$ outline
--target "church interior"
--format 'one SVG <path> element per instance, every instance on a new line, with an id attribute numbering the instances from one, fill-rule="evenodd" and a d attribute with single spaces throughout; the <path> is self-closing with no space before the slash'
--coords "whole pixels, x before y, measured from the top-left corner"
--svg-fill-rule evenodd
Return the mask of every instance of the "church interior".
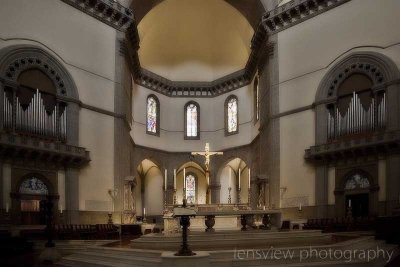
<path id="1" fill-rule="evenodd" d="M 400 266 L 400 0 L 35 0 L 1 0 L 0 13 L 0 266 L 11 266 L 189 266 Z"/>

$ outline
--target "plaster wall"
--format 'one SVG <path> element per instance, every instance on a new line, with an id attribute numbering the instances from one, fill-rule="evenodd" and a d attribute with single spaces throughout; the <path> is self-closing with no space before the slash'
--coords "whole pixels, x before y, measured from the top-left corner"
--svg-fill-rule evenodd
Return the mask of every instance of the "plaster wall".
<path id="1" fill-rule="evenodd" d="M 395 0 L 380 1 L 368 0 L 353 0 L 347 3 L 278 33 L 279 75 L 279 113 L 286 112 L 290 114 L 279 118 L 281 123 L 280 157 L 281 181 L 281 187 L 289 188 L 283 198 L 305 195 L 309 197 L 310 205 L 313 205 L 315 196 L 314 188 L 315 172 L 312 166 L 304 162 L 304 152 L 306 148 L 315 144 L 315 114 L 312 106 L 314 102 L 318 86 L 326 72 L 344 57 L 353 52 L 362 51 L 374 51 L 388 56 L 400 67 L 400 33 L 398 22 L 398 10 L 400 10 L 400 2 Z M 291 114 L 295 109 L 301 109 L 297 113 Z"/>
<path id="2" fill-rule="evenodd" d="M 239 133 L 226 137 L 224 127 L 224 108 L 226 98 L 232 94 L 230 93 L 213 98 L 170 98 L 140 86 L 134 84 L 133 95 L 133 124 L 131 135 L 135 143 L 144 146 L 172 152 L 185 151 L 202 151 L 206 142 L 210 142 L 210 149 L 223 149 L 248 144 L 258 135 L 258 130 L 254 124 L 253 109 L 253 89 L 252 85 L 246 86 L 231 93 L 238 97 L 239 113 Z M 192 100 L 196 101 L 200 106 L 200 140 L 184 140 L 184 108 L 185 104 Z M 151 94 L 156 95 L 160 102 L 160 137 L 146 134 L 146 105 L 147 97 Z"/>
<path id="3" fill-rule="evenodd" d="M 60 1 L 48 0 L 33 1 L 27 0 L 14 1 L 10 0 L 3 0 L 0 12 L 1 21 L 0 28 L 0 49 L 11 45 L 22 44 L 37 46 L 43 49 L 61 62 L 70 74 L 77 87 L 80 101 L 84 104 L 109 111 L 114 111 L 115 40 L 117 31 L 82 12 Z M 113 173 L 114 119 L 107 115 L 80 108 L 80 122 L 79 145 L 90 151 L 91 162 L 79 172 L 79 209 L 84 210 L 110 210 L 111 203 L 107 190 L 113 188 Z M 61 195 L 61 202 L 66 197 Z"/>

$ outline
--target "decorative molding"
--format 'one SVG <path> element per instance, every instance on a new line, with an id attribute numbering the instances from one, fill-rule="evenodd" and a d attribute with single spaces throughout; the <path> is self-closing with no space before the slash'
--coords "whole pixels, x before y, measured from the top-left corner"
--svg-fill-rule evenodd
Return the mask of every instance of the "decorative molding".
<path id="1" fill-rule="evenodd" d="M 123 6 L 116 1 L 110 0 L 60 0 L 65 3 L 74 7 L 99 20 L 104 23 L 120 31 L 125 31 L 129 26 L 134 19 L 133 13 L 130 9 Z"/>
<path id="2" fill-rule="evenodd" d="M 90 161 L 89 151 L 84 148 L 45 140 L 32 137 L 25 136 L 6 133 L 0 133 L 0 157 L 8 161 L 25 161 L 29 163 L 35 161 L 42 162 L 47 164 L 51 163 L 58 166 L 71 167 L 80 167 L 86 164 Z"/>
<path id="3" fill-rule="evenodd" d="M 377 156 L 381 155 L 396 154 L 400 153 L 400 131 L 396 131 L 392 132 L 381 133 L 350 139 L 314 146 L 311 147 L 305 151 L 305 159 L 310 162 L 318 164 L 325 164 L 334 163 L 338 161 L 346 160 L 377 155 Z"/>
<path id="4" fill-rule="evenodd" d="M 129 59 L 130 67 L 135 83 L 159 93 L 171 97 L 190 97 L 194 98 L 211 97 L 215 97 L 240 88 L 245 86 L 251 83 L 263 54 L 266 53 L 270 56 L 273 56 L 275 43 L 267 42 L 269 36 L 313 17 L 351 0 L 294 0 L 271 11 L 264 13 L 259 24 L 257 26 L 251 41 L 251 51 L 244 69 L 235 72 L 210 82 L 172 81 L 154 73 L 141 67 L 138 51 L 140 42 L 136 21 L 131 10 L 111 0 L 61 0 L 64 2 L 80 10 L 120 31 L 124 31 L 126 35 L 126 41 L 121 49 L 121 53 L 126 53 Z"/>
<path id="5" fill-rule="evenodd" d="M 262 23 L 266 28 L 269 35 L 274 34 L 298 24 L 313 17 L 321 14 L 331 9 L 341 5 L 352 0 L 293 0 L 265 14 L 262 19 Z"/>

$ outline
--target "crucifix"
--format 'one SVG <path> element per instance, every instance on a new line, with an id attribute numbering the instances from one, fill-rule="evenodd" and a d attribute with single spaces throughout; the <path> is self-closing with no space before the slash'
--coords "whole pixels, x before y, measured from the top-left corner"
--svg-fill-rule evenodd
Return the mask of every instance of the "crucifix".
<path id="1" fill-rule="evenodd" d="M 206 169 L 205 174 L 206 172 L 206 178 L 208 187 L 207 189 L 206 204 L 211 203 L 211 201 L 209 201 L 210 197 L 209 196 L 210 179 L 209 175 L 210 171 L 209 167 L 210 163 L 210 156 L 217 155 L 223 155 L 223 152 L 218 152 L 210 151 L 209 148 L 209 143 L 206 143 L 205 147 L 205 151 L 197 152 L 192 152 L 191 155 L 195 155 L 204 156 L 205 158 L 205 165 Z"/>

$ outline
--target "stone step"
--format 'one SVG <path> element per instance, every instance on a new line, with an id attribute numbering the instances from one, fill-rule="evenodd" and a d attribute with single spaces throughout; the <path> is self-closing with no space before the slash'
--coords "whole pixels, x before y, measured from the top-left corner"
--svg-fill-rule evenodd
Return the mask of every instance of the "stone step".
<path id="1" fill-rule="evenodd" d="M 160 256 L 155 258 L 145 257 L 139 257 L 135 255 L 131 255 L 127 253 L 124 255 L 118 254 L 114 255 L 109 253 L 107 254 L 103 254 L 87 252 L 80 252 L 63 258 L 60 263 L 66 266 L 82 266 L 81 263 L 85 264 L 85 266 L 132 266 L 155 267 L 160 266 L 161 262 Z"/>

